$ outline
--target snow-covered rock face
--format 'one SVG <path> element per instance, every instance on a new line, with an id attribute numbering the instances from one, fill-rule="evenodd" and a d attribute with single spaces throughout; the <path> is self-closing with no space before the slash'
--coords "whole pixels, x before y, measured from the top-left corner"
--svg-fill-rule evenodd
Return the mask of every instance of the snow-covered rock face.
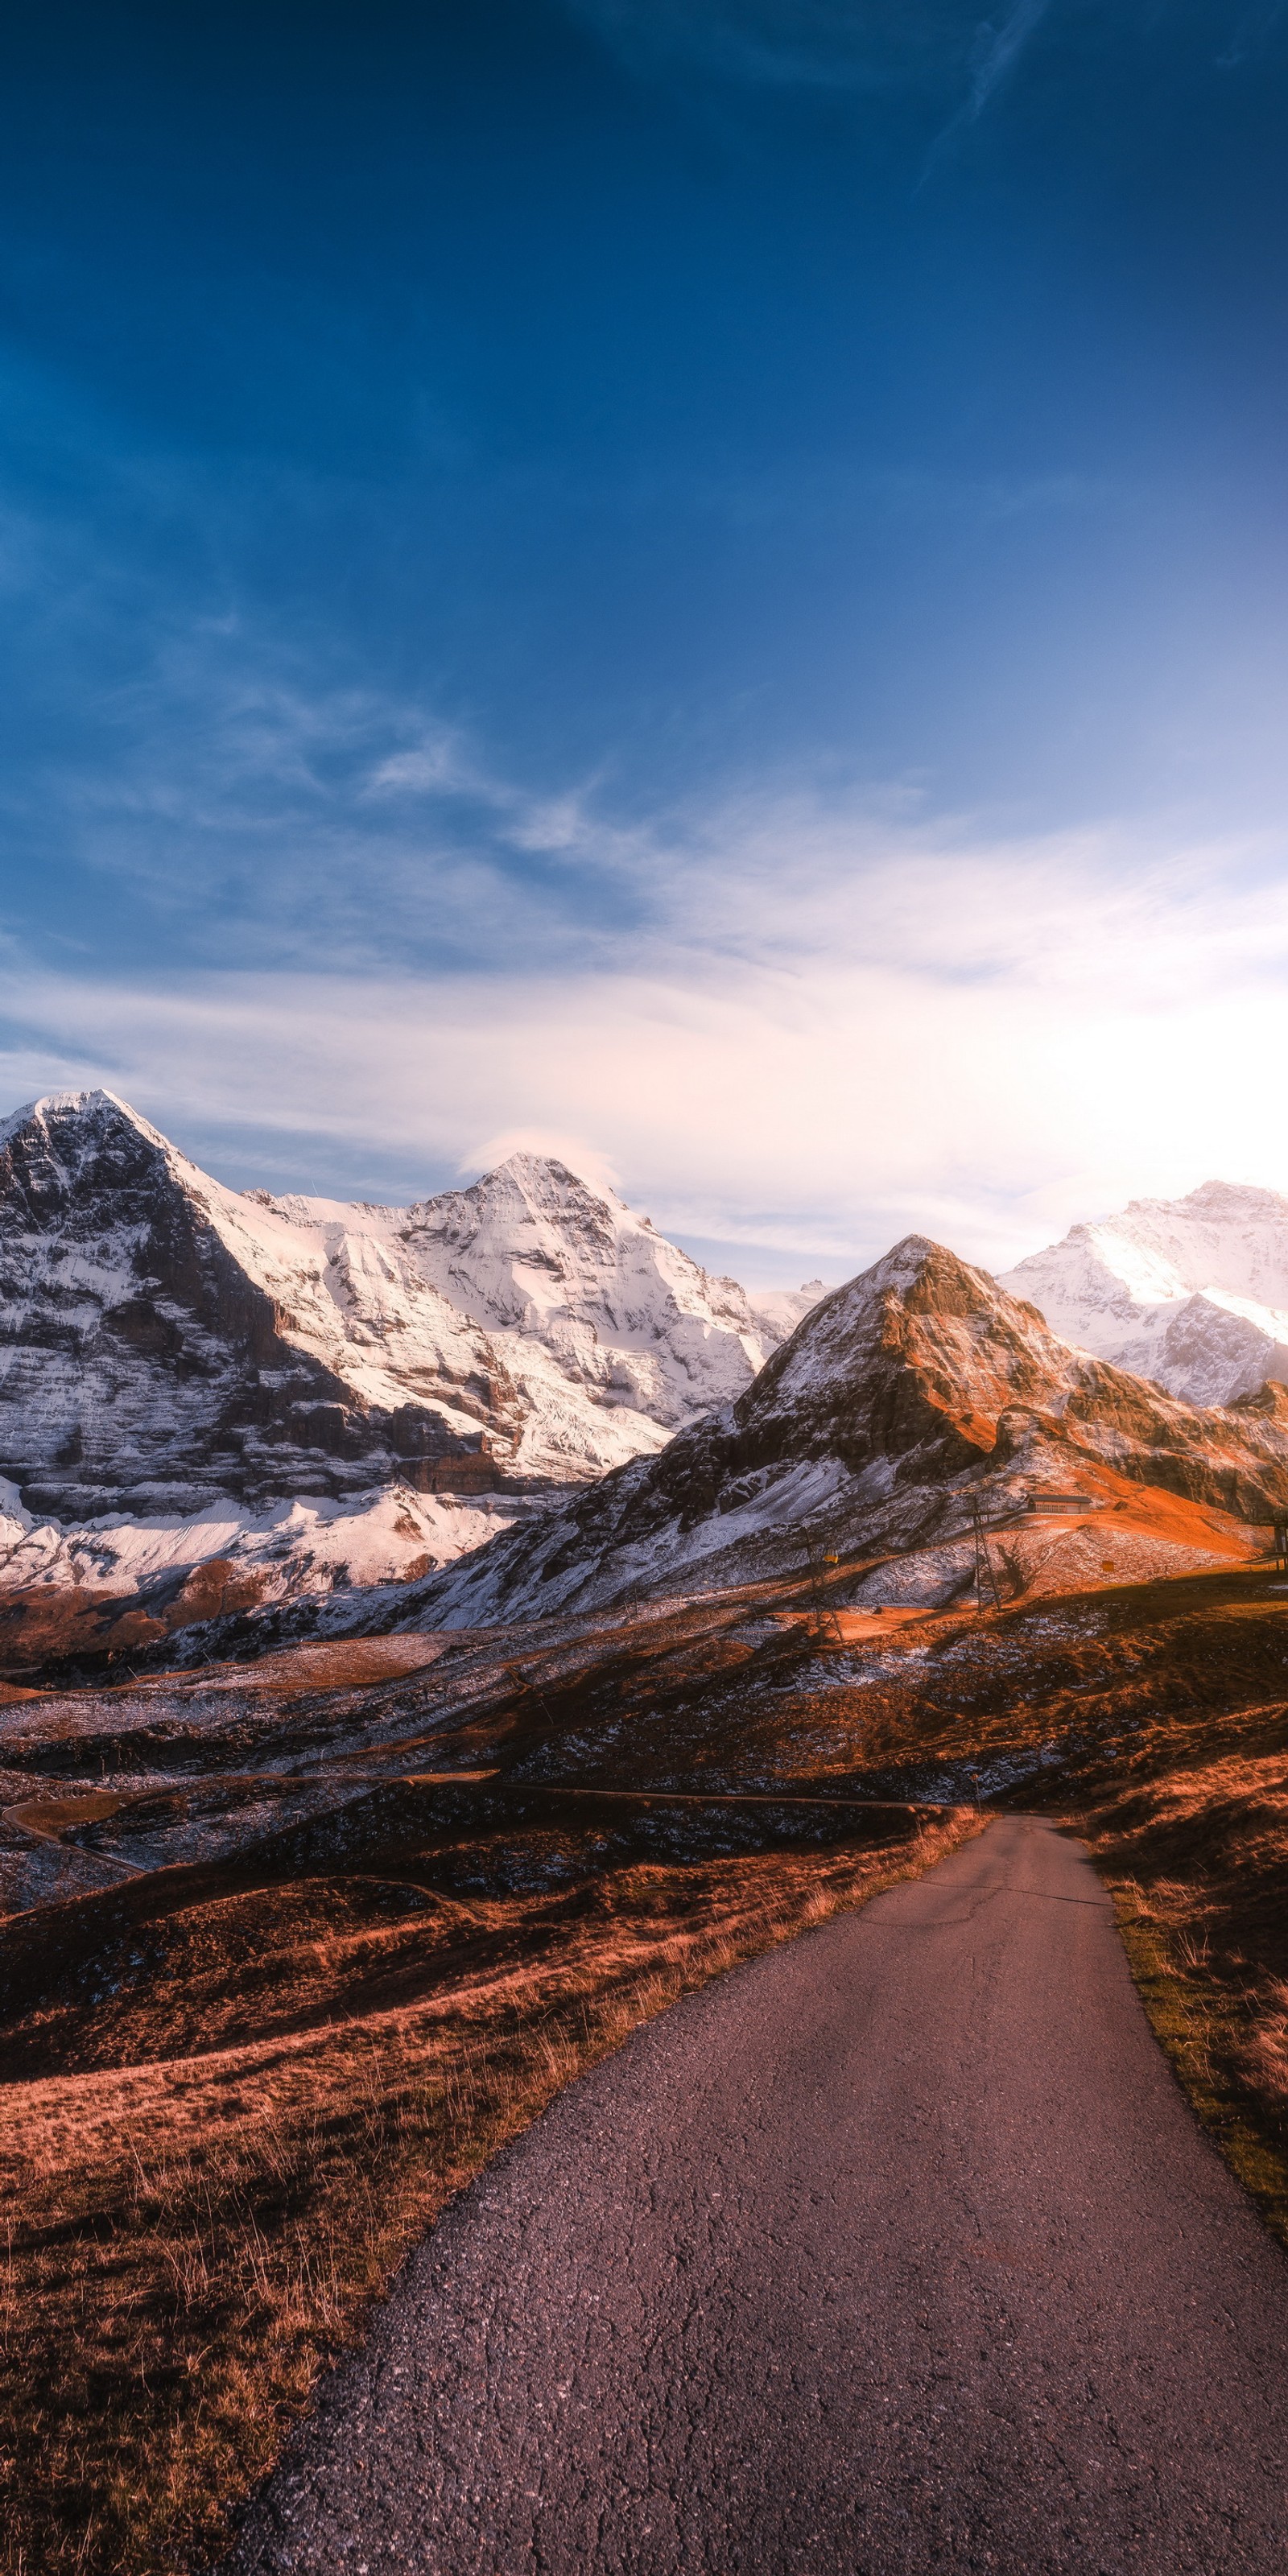
<path id="1" fill-rule="evenodd" d="M 754 1309 L 735 1282 L 712 1279 L 610 1193 L 595 1192 L 560 1164 L 519 1155 L 471 1189 L 402 1210 L 234 1192 L 213 1181 L 110 1093 L 54 1094 L 0 1127 L 0 1474 L 13 1490 L 0 1530 L 5 1585 L 115 1583 L 219 1554 L 262 1579 L 349 1571 L 357 1581 L 439 1562 L 479 1542 L 554 1485 L 590 1481 L 624 1460 L 659 1451 L 673 1430 L 748 1386 L 789 1321 Z"/>
<path id="2" fill-rule="evenodd" d="M 1227 1404 L 1270 1378 L 1288 1379 L 1288 1199 L 1259 1188 L 1210 1181 L 1180 1201 L 1135 1200 L 1120 1215 L 1074 1227 L 1062 1241 L 1031 1256 L 1000 1277 L 1003 1288 L 1034 1303 L 1058 1335 L 1199 1405 Z"/>
<path id="3" fill-rule="evenodd" d="M 334 1244 L 212 1181 L 110 1094 L 54 1095 L 0 1129 L 0 1472 L 18 1487 L 26 1509 L 81 1521 L 112 1510 L 144 1515 L 191 1512 L 223 1495 L 251 1505 L 302 1492 L 340 1497 L 401 1476 L 414 1488 L 495 1483 L 490 1450 L 518 1440 L 517 1403 L 483 1335 L 373 1238 Z"/>
<path id="4" fill-rule="evenodd" d="M 585 1480 L 630 1456 L 656 1451 L 673 1430 L 741 1391 L 812 1300 L 807 1292 L 754 1305 L 736 1281 L 712 1277 L 607 1189 L 595 1190 L 558 1161 L 518 1153 L 467 1191 L 447 1193 L 403 1211 L 334 1209 L 324 1202 L 288 1198 L 270 1203 L 289 1222 L 313 1229 L 351 1266 L 360 1227 L 417 1282 L 484 1334 L 512 1390 L 516 1434 L 509 1464 L 519 1474 L 560 1481 Z"/>

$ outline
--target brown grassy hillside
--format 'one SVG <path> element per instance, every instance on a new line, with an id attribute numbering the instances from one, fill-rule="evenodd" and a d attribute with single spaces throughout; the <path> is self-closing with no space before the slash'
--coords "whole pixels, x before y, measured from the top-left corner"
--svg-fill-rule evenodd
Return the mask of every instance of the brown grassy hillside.
<path id="1" fill-rule="evenodd" d="M 7 2496 L 0 2563 L 13 2576 L 60 2568 L 159 2576 L 208 2561 L 227 2509 L 269 2465 L 317 2375 L 445 2200 L 570 2077 L 690 1985 L 932 1860 L 974 1826 L 969 1812 L 921 1817 L 907 1808 L 721 1805 L 558 1796 L 479 1783 L 401 1780 L 233 1865 L 169 1868 L 101 1894 L 15 1917 L 0 1936 L 5 2084 L 3 2162 L 8 2231 L 0 2357 L 0 2441 Z"/>
<path id="2" fill-rule="evenodd" d="M 59 2567 L 161 2576 L 200 2562 L 226 2503 L 267 2465 L 316 2376 L 444 2199 L 568 2077 L 689 1984 L 933 1858 L 973 1825 L 975 1789 L 1059 1815 L 1087 1839 L 1115 1894 L 1141 1992 L 1192 2096 L 1272 2218 L 1288 2209 L 1288 1596 L 1267 1571 L 1236 1566 L 1204 1576 L 1027 1596 L 999 1612 L 817 1614 L 798 1584 L 463 1637 L 353 1641 L 148 1685 L 16 1699 L 2 1711 L 11 1885 L 47 1865 L 100 1872 L 92 1894 L 18 1913 L 0 1931 L 6 2182 L 13 2223 L 5 2282 L 2 2443 L 17 2504 L 0 2544 L 10 2576 Z M 829 1578 L 843 1601 L 854 1567 Z"/>

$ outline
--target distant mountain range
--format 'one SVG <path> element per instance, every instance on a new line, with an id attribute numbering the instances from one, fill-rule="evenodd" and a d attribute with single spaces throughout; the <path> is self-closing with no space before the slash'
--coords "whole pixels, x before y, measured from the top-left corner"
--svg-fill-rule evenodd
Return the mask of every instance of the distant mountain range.
<path id="1" fill-rule="evenodd" d="M 1001 1596 L 1179 1572 L 1253 1554 L 1274 1514 L 1288 1509 L 1288 1390 L 1272 1385 L 1223 1409 L 1198 1410 L 1056 1338 L 1033 1308 L 940 1246 L 915 1235 L 814 1307 L 745 1393 L 677 1435 L 658 1458 L 634 1461 L 422 1585 L 388 1615 L 400 1624 L 479 1626 L 771 1578 L 833 1557 L 850 1568 L 841 1597 L 849 1608 L 940 1607 L 967 1593 L 976 1579 L 976 1517 Z"/>
<path id="2" fill-rule="evenodd" d="M 0 1657 L 150 1646 L 171 1632 L 334 1596 L 336 1620 L 480 1622 L 782 1569 L 807 1539 L 871 1559 L 864 1599 L 952 1598 L 974 1506 L 996 1519 L 1066 1485 L 1149 1551 L 1246 1552 L 1247 1527 L 1288 1501 L 1288 1398 L 1263 1382 L 1288 1369 L 1288 1200 L 1215 1182 L 1176 1203 L 1141 1202 L 1024 1261 L 1000 1284 L 915 1236 L 844 1288 L 760 1295 L 708 1273 L 620 1199 L 549 1158 L 518 1154 L 472 1186 L 400 1209 L 231 1190 L 212 1180 L 109 1092 L 53 1094 L 0 1127 Z M 1028 1538 L 1008 1540 L 1016 1583 L 1036 1580 Z"/>
<path id="3" fill-rule="evenodd" d="M 593 1189 L 557 1160 L 518 1154 L 474 1185 L 402 1209 L 232 1191 L 211 1179 L 111 1093 L 58 1093 L 18 1112 L 0 1131 L 0 1478 L 0 1544 L 7 1589 L 139 1594 L 138 1629 L 300 1588 L 419 1572 L 474 1546 L 557 1490 L 662 1447 L 675 1430 L 743 1391 L 818 1290 L 750 1298 L 735 1281 L 712 1277 L 607 1189 Z"/>
<path id="4" fill-rule="evenodd" d="M 1057 1334 L 1200 1405 L 1224 1404 L 1271 1378 L 1288 1379 L 1288 1200 L 1266 1189 L 1212 1181 L 1177 1201 L 1137 1200 L 1116 1216 L 1074 1226 L 1065 1238 L 1001 1274 L 1003 1288 L 1034 1303 Z"/>

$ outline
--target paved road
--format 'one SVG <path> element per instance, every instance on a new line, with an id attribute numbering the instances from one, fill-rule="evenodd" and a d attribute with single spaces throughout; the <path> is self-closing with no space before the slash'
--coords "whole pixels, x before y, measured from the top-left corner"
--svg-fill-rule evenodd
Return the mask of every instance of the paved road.
<path id="1" fill-rule="evenodd" d="M 1193 2121 L 1142 2018 L 1098 1881 L 1076 1847 L 1039 1822 L 1006 1817 L 932 1873 L 738 1971 L 676 2008 L 565 2096 L 453 2209 L 412 2263 L 366 2354 L 329 2382 L 321 2411 L 254 2512 L 231 2564 L 244 2576 L 387 2576 L 900 2576 L 996 2569 L 1008 2576 L 1283 2576 L 1288 2564 L 1288 2268 Z"/>

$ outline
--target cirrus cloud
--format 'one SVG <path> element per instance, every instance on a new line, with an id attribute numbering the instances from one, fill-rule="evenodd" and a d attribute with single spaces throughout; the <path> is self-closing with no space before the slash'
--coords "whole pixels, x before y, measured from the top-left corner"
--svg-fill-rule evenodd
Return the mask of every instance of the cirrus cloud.
<path id="1" fill-rule="evenodd" d="M 622 940 L 612 960 L 446 973 L 218 971 L 158 985 L 37 971 L 13 958 L 0 980 L 8 1036 L 2 1071 L 11 1096 L 60 1081 L 106 1080 L 184 1142 L 218 1134 L 217 1166 L 247 1180 L 290 1152 L 406 1171 L 410 1194 L 527 1143 L 609 1175 L 671 1232 L 795 1264 L 854 1265 L 916 1226 L 997 1267 L 1067 1223 L 1137 1193 L 1179 1191 L 1214 1173 L 1288 1185 L 1277 1098 L 1283 999 L 1288 970 L 1288 888 L 1279 851 L 1259 843 L 1181 848 L 1116 832 L 990 843 L 808 800 L 744 796 L 649 841 L 656 914 L 646 934 Z"/>

